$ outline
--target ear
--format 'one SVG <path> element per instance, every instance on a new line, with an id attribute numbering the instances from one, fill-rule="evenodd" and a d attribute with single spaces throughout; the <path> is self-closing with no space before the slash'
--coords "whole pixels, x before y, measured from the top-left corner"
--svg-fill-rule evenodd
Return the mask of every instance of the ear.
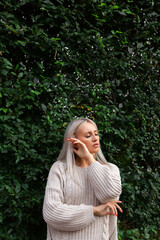
<path id="1" fill-rule="evenodd" d="M 73 137 L 77 139 L 76 135 L 74 134 L 73 133 Z"/>

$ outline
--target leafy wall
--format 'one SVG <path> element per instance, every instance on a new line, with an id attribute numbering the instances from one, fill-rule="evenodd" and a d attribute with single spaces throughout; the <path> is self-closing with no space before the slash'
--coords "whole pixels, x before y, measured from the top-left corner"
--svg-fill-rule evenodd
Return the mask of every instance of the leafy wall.
<path id="1" fill-rule="evenodd" d="M 159 46 L 160 42 L 159 31 L 160 2 L 152 0 L 139 1 L 83 0 L 53 0 L 34 0 L 2 1 L 0 3 L 0 67 L 0 129 L 1 133 L 0 144 L 0 197 L 0 224 L 0 238 L 7 240 L 44 240 L 46 236 L 46 227 L 43 221 L 41 212 L 45 185 L 49 169 L 52 164 L 56 159 L 62 146 L 62 139 L 65 128 L 69 121 L 75 117 L 88 116 L 97 122 L 100 131 L 102 149 L 107 159 L 120 167 L 123 185 L 123 192 L 122 196 L 124 213 L 119 216 L 119 240 L 140 239 L 159 239 L 160 212 L 159 208 L 160 202 L 159 150 L 160 102 L 160 87 L 159 83 L 160 71 L 159 61 L 160 53 Z"/>

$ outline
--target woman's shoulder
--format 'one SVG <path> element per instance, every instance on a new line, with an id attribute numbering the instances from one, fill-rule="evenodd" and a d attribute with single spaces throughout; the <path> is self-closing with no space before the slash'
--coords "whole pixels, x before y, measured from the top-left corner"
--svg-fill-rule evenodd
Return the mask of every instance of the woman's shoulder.
<path id="1" fill-rule="evenodd" d="M 59 160 L 57 160 L 57 161 L 53 163 L 50 169 L 50 172 L 64 172 L 66 169 L 66 165 L 65 161 Z"/>
<path id="2" fill-rule="evenodd" d="M 119 173 L 120 171 L 117 165 L 116 165 L 112 163 L 108 162 L 110 168 L 113 173 Z"/>
<path id="3" fill-rule="evenodd" d="M 64 163 L 61 161 L 57 161 L 53 163 L 50 169 L 47 179 L 47 186 L 50 187 L 54 187 L 52 186 L 57 184 L 57 187 L 59 183 L 63 183 L 64 182 L 66 177 L 65 172 L 65 163 Z"/>

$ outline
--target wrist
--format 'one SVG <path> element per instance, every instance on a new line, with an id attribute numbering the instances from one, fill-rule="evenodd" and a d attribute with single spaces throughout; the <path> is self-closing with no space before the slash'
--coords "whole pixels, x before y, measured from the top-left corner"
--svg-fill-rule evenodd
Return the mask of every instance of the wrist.
<path id="1" fill-rule="evenodd" d="M 94 215 L 97 215 L 97 209 L 94 205 L 93 207 L 93 211 Z"/>
<path id="2" fill-rule="evenodd" d="M 86 158 L 87 162 L 88 160 L 89 165 L 90 165 L 94 162 L 96 161 L 92 154 L 89 154 Z"/>

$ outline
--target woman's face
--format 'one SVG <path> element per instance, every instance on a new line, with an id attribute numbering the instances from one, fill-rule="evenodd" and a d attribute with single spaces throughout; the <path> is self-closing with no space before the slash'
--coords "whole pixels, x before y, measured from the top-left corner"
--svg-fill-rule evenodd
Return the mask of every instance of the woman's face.
<path id="1" fill-rule="evenodd" d="M 99 150 L 99 136 L 97 128 L 92 123 L 88 122 L 86 123 L 79 127 L 79 128 L 76 133 L 76 138 L 77 138 L 81 141 L 86 145 L 88 149 L 91 154 L 97 153 Z"/>

